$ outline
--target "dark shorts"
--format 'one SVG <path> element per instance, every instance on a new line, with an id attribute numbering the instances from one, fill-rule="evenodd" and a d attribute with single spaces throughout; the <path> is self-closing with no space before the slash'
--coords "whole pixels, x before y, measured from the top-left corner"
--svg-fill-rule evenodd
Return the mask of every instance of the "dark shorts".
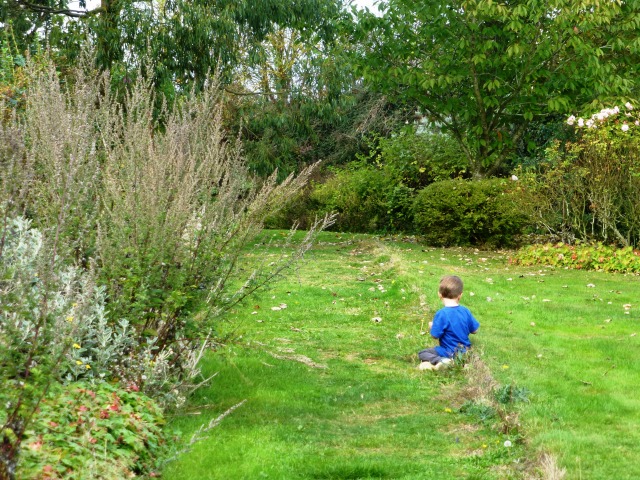
<path id="1" fill-rule="evenodd" d="M 427 349 L 424 349 L 418 352 L 418 356 L 421 361 L 425 361 L 429 362 L 434 365 L 435 365 L 441 362 L 443 358 L 448 358 L 446 357 L 441 357 L 437 352 L 435 348 L 431 348 Z"/>

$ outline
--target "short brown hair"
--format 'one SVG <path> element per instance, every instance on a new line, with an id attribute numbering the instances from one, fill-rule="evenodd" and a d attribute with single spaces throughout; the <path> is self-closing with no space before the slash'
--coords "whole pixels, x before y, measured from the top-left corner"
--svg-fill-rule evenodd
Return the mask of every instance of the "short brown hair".
<path id="1" fill-rule="evenodd" d="M 463 290 L 463 283 L 461 279 L 457 276 L 446 276 L 441 279 L 439 287 L 439 293 L 443 298 L 452 299 L 458 298 L 462 294 Z"/>

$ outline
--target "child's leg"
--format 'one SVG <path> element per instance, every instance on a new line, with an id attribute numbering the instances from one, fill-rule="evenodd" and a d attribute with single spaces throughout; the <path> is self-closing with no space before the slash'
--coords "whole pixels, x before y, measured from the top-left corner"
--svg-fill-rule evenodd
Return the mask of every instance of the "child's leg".
<path id="1" fill-rule="evenodd" d="M 435 348 L 431 348 L 422 350 L 418 353 L 419 359 L 424 362 L 425 361 L 429 362 L 434 365 L 438 364 L 442 361 L 442 357 L 439 356 Z"/>

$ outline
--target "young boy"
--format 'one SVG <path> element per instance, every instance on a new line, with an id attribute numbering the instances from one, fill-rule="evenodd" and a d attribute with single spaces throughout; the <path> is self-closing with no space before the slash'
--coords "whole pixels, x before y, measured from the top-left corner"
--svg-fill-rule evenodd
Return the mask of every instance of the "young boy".
<path id="1" fill-rule="evenodd" d="M 467 308 L 459 304 L 463 289 L 463 282 L 458 276 L 446 276 L 441 279 L 439 287 L 439 297 L 445 306 L 435 314 L 433 321 L 429 323 L 431 337 L 439 340 L 439 346 L 422 350 L 417 354 L 422 362 L 419 366 L 420 370 L 435 369 L 440 368 L 451 362 L 453 357 L 458 353 L 464 353 L 472 346 L 468 335 L 477 333 L 480 325 Z"/>

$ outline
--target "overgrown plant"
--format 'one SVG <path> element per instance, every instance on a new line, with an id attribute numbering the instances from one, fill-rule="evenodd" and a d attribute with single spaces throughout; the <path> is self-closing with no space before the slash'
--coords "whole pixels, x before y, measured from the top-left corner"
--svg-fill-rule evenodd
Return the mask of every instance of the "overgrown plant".
<path id="1" fill-rule="evenodd" d="M 637 200 L 640 196 L 640 125 L 637 112 L 630 102 L 623 107 L 605 108 L 588 118 L 569 117 L 567 123 L 576 128 L 577 140 L 564 143 L 556 142 L 548 151 L 548 158 L 537 175 L 528 177 L 528 182 L 539 201 L 536 220 L 548 232 L 559 236 L 564 242 L 572 242 L 576 239 L 617 243 L 622 246 L 636 246 L 640 244 L 640 204 Z"/>
<path id="2" fill-rule="evenodd" d="M 275 174 L 265 181 L 259 181 L 248 174 L 239 143 L 227 136 L 222 126 L 223 98 L 216 80 L 212 79 L 200 95 L 190 97 L 170 111 L 167 106 L 159 117 L 166 119 L 161 125 L 153 116 L 154 100 L 151 84 L 143 81 L 136 82 L 127 96 L 124 107 L 106 98 L 99 138 L 105 157 L 102 179 L 96 248 L 103 280 L 107 284 L 112 310 L 132 320 L 143 338 L 155 338 L 155 357 L 172 349 L 172 361 L 179 364 L 185 352 L 193 349 L 191 339 L 204 338 L 211 329 L 210 320 L 277 276 L 308 249 L 314 233 L 327 225 L 328 219 L 317 221 L 302 242 L 281 262 L 266 269 L 249 272 L 244 278 L 237 268 L 240 255 L 261 230 L 265 216 L 280 207 L 305 184 L 313 166 L 277 184 Z M 202 310 L 202 315 L 193 318 L 193 312 Z"/>
<path id="3" fill-rule="evenodd" d="M 272 281 L 303 256 L 316 233 L 331 223 L 330 216 L 316 221 L 301 241 L 294 241 L 293 230 L 285 239 L 289 249 L 276 261 L 245 272 L 239 266 L 240 258 L 260 231 L 266 214 L 280 207 L 304 185 L 313 167 L 278 184 L 275 175 L 263 183 L 248 175 L 239 144 L 226 136 L 221 125 L 223 98 L 214 78 L 199 96 L 194 95 L 156 117 L 151 82 L 136 78 L 122 103 L 111 95 L 109 76 L 95 73 L 85 63 L 63 84 L 51 63 L 28 66 L 29 88 L 24 115 L 14 115 L 2 124 L 0 158 L 3 174 L 0 183 L 0 260 L 2 395 L 6 397 L 7 412 L 2 418 L 1 478 L 13 476 L 24 432 L 51 384 L 58 381 L 75 381 L 89 376 L 119 381 L 133 391 L 142 390 L 167 405 L 181 404 L 189 390 L 197 386 L 198 362 L 210 339 L 214 319 L 248 295 Z M 32 220 L 36 230 L 19 213 Z"/>
<path id="4" fill-rule="evenodd" d="M 41 401 L 52 384 L 82 378 L 103 378 L 111 380 L 122 355 L 134 342 L 126 321 L 110 328 L 106 322 L 103 289 L 95 285 L 92 272 L 65 265 L 53 253 L 40 231 L 30 228 L 30 222 L 23 218 L 11 218 L 0 232 L 3 241 L 0 269 L 0 399 L 4 408 L 0 414 L 1 435 L 0 478 L 12 478 L 17 464 L 19 448 L 26 429 L 39 408 Z"/>

